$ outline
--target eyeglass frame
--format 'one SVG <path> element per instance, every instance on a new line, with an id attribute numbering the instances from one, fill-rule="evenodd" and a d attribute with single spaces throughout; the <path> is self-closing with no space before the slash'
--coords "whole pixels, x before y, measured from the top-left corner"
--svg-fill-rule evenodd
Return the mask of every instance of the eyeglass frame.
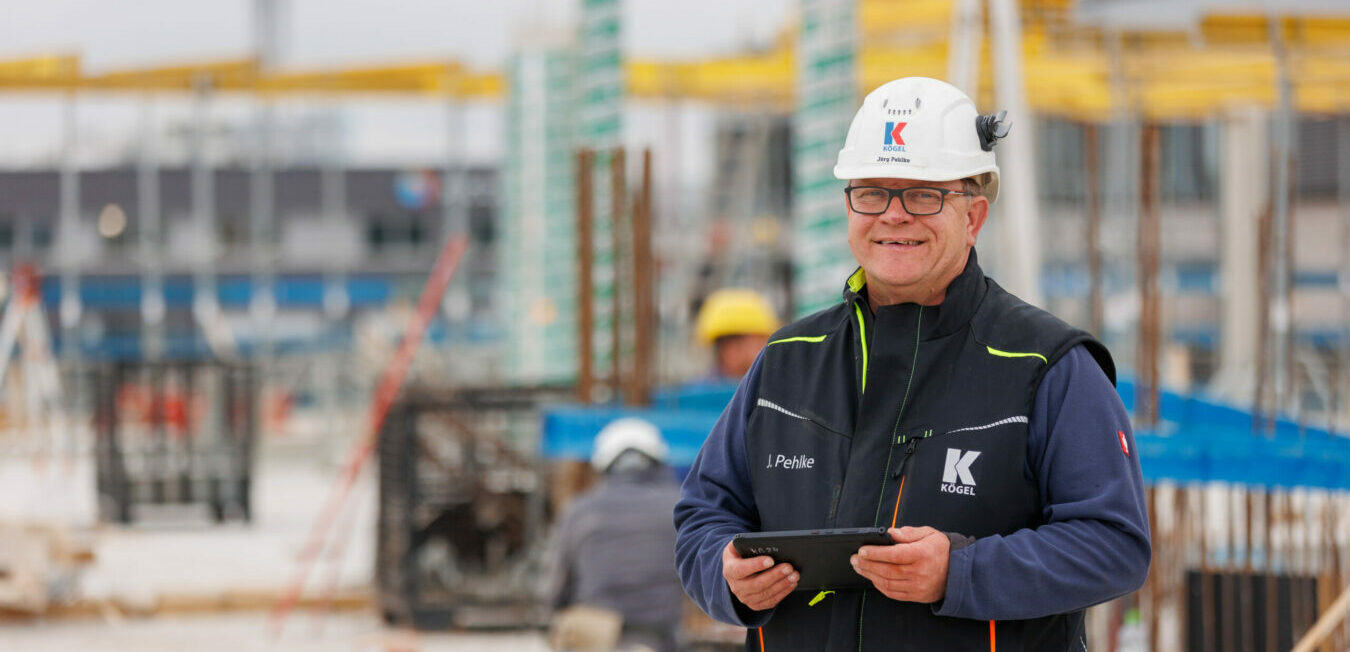
<path id="1" fill-rule="evenodd" d="M 976 193 L 937 187 L 917 186 L 897 189 L 880 186 L 865 185 L 855 186 L 845 186 L 844 191 L 849 209 L 861 215 L 875 216 L 884 214 L 889 208 L 893 200 L 899 196 L 903 208 L 908 214 L 916 216 L 925 216 L 939 214 L 945 207 L 946 196 L 950 194 L 972 196 Z M 852 190 L 864 188 L 888 191 L 889 195 L 887 203 L 880 211 L 872 212 L 860 211 L 854 207 L 851 195 Z M 929 212 L 917 212 L 910 210 L 904 199 L 904 193 L 912 190 L 927 190 L 939 192 L 942 198 L 936 210 Z"/>

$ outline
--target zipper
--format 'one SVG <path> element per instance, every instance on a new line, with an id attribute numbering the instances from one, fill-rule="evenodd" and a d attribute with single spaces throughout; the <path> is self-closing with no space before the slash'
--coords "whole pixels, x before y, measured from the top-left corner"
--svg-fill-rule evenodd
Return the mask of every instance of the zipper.
<path id="1" fill-rule="evenodd" d="M 917 444 L 918 438 L 912 437 L 908 441 L 904 455 L 893 476 L 892 479 L 899 479 L 900 486 L 898 491 L 890 527 L 896 527 L 899 507 L 902 499 L 905 482 L 905 473 L 909 460 L 913 454 Z"/>
<path id="2" fill-rule="evenodd" d="M 922 316 L 924 307 L 920 305 L 918 312 L 913 355 L 909 377 L 906 384 L 906 388 L 891 436 L 891 442 L 897 441 L 900 424 L 904 414 L 915 373 L 917 369 L 917 359 L 919 346 L 921 339 Z M 881 505 L 883 505 L 886 482 L 890 472 L 891 460 L 889 454 L 882 479 L 882 485 L 879 489 L 877 512 L 874 518 L 874 527 L 879 521 Z M 864 613 L 868 594 L 864 589 L 859 606 L 858 631 L 858 652 L 863 652 L 863 631 Z M 912 453 L 914 444 L 911 438 L 910 447 L 899 468 L 903 470 L 904 464 Z M 887 447 L 893 453 L 895 445 L 891 445 Z M 903 491 L 903 477 L 900 490 Z M 899 498 L 897 496 L 897 509 Z"/>
<path id="3" fill-rule="evenodd" d="M 865 393 L 868 372 L 869 356 L 869 349 L 866 337 L 866 331 L 865 318 L 862 310 L 860 301 L 855 300 L 854 303 L 856 317 L 858 321 L 860 342 L 861 340 L 862 361 L 860 387 L 861 385 L 860 394 Z"/>

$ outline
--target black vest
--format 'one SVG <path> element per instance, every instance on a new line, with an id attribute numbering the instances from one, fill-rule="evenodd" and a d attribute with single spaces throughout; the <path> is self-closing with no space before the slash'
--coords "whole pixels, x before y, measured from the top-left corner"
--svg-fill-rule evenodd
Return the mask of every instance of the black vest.
<path id="1" fill-rule="evenodd" d="M 1014 297 L 982 274 L 972 249 L 969 263 L 939 306 L 900 305 L 880 307 L 873 316 L 864 296 L 861 270 L 850 278 L 845 302 L 788 325 L 774 335 L 764 352 L 758 390 L 745 434 L 755 503 L 762 531 L 867 526 L 925 526 L 979 538 L 1038 526 L 1042 519 L 1037 484 L 1026 461 L 1027 418 L 1044 371 L 1073 346 L 1084 343 L 1114 383 L 1114 368 L 1107 350 L 1091 336 Z M 768 625 L 748 633 L 747 650 L 774 652 L 781 650 L 989 650 L 990 622 L 934 616 L 930 605 L 892 601 L 873 589 L 839 591 L 810 607 L 814 592 L 796 591 L 778 605 Z M 998 651 L 1067 650 L 1083 636 L 1082 611 L 1031 620 L 997 622 L 994 628 Z"/>

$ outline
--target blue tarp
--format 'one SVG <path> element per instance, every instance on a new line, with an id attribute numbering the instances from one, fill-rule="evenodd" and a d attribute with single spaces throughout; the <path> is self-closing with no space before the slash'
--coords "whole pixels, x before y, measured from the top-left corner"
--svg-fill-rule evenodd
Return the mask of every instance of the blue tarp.
<path id="1" fill-rule="evenodd" d="M 1252 412 L 1195 395 L 1164 391 L 1160 397 L 1161 422 L 1153 429 L 1135 429 L 1136 446 L 1145 479 L 1151 483 L 1164 480 L 1186 484 L 1218 481 L 1265 487 L 1312 487 L 1350 491 L 1350 437 L 1280 419 L 1271 433 L 1255 427 Z M 610 421 L 627 415 L 647 418 L 660 428 L 671 446 L 671 463 L 683 476 L 735 388 L 731 385 L 696 384 L 657 391 L 652 409 L 565 405 L 544 410 L 541 455 L 553 459 L 588 459 L 594 435 Z M 1134 405 L 1135 385 L 1130 379 L 1121 379 L 1118 389 L 1127 408 Z"/>

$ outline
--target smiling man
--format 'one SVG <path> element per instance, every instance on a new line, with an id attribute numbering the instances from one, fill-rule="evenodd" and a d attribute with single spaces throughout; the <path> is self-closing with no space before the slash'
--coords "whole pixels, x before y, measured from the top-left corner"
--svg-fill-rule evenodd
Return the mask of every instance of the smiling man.
<path id="1" fill-rule="evenodd" d="M 842 303 L 785 326 L 772 336 L 699 453 L 675 510 L 677 563 L 686 592 L 713 617 L 750 628 L 748 650 L 1083 650 L 1085 608 L 1132 591 L 1144 582 L 1151 556 L 1143 486 L 1126 411 L 1114 390 L 1114 367 L 1109 352 L 1091 336 L 1012 296 L 981 271 L 974 246 L 1000 186 L 993 145 L 1009 131 L 1001 116 L 981 116 L 964 93 L 938 79 L 902 78 L 867 95 L 851 125 L 834 174 L 843 181 L 850 250 L 860 266 L 845 282 Z M 768 557 L 741 558 L 728 541 L 739 532 L 888 526 L 894 545 L 861 547 L 850 561 L 869 589 L 799 590 L 797 569 Z"/>

